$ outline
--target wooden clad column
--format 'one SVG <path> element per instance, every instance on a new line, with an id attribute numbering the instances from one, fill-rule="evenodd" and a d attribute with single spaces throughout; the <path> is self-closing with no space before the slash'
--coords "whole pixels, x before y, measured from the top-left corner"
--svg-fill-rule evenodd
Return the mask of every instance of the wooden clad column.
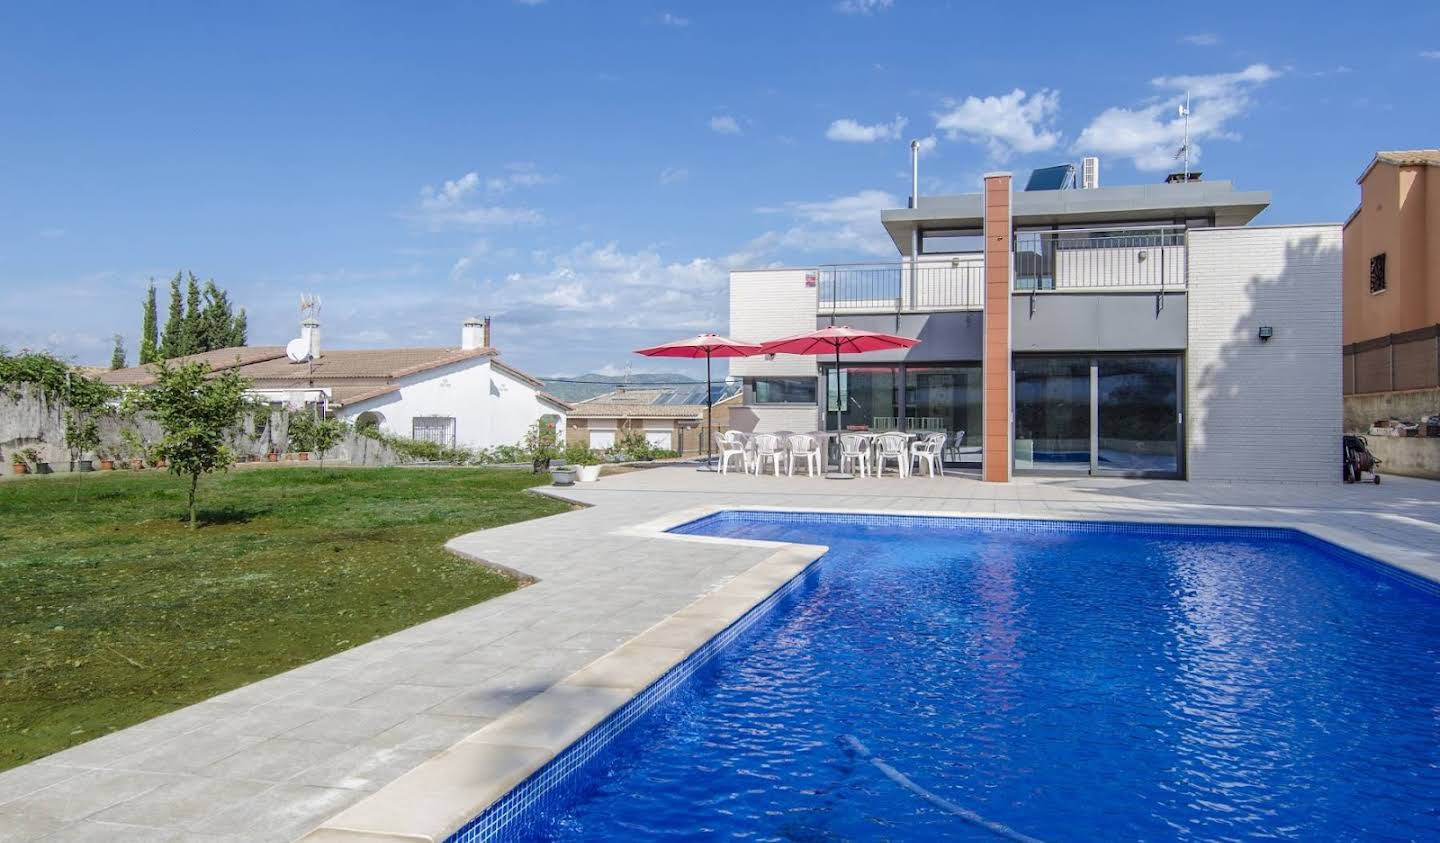
<path id="1" fill-rule="evenodd" d="M 1011 473 L 1011 297 L 1012 275 L 1011 201 L 1012 179 L 1010 173 L 992 173 L 984 176 L 984 290 L 983 313 L 984 339 L 982 357 L 983 403 L 983 481 L 1008 483 Z"/>

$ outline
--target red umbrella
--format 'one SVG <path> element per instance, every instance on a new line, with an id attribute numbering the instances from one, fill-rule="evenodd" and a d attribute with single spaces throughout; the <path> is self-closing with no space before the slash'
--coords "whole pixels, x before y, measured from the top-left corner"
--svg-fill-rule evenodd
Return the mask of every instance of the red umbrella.
<path id="1" fill-rule="evenodd" d="M 709 333 L 652 347 L 636 350 L 638 354 L 654 357 L 706 358 L 706 379 L 707 431 L 706 436 L 707 466 L 712 456 L 713 396 L 711 389 L 711 358 L 716 357 L 744 357 L 761 353 L 761 346 L 732 339 Z"/>
<path id="2" fill-rule="evenodd" d="M 918 339 L 833 325 L 824 328 L 763 343 L 760 352 L 766 354 L 819 355 L 834 352 L 838 377 L 841 353 L 859 353 L 881 350 L 912 347 L 918 343 Z M 837 431 L 840 427 L 841 408 L 837 405 Z"/>

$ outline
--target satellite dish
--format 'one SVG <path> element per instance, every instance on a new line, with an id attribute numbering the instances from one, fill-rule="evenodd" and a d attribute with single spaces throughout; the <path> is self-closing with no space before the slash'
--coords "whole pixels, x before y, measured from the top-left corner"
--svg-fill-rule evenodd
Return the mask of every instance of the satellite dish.
<path id="1" fill-rule="evenodd" d="M 309 344 L 304 338 L 296 338 L 287 343 L 286 348 L 286 357 L 293 363 L 303 363 L 308 362 L 311 358 Z"/>

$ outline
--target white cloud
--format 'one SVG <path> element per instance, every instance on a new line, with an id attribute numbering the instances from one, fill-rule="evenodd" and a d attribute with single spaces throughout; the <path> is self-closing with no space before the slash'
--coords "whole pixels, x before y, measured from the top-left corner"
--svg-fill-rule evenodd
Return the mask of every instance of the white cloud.
<path id="1" fill-rule="evenodd" d="M 831 123 L 825 136 L 832 141 L 866 143 L 888 140 L 898 140 L 908 121 L 903 117 L 897 115 L 895 119 L 889 123 L 863 124 L 848 118 L 837 119 Z"/>
<path id="2" fill-rule="evenodd" d="M 933 134 L 924 138 L 919 139 L 919 150 L 923 156 L 934 152 L 938 146 L 938 140 Z"/>
<path id="3" fill-rule="evenodd" d="M 1421 58 L 1432 60 L 1440 60 L 1440 50 L 1422 50 L 1419 54 Z"/>
<path id="4" fill-rule="evenodd" d="M 1059 91 L 1043 89 L 1030 95 L 1018 88 L 1005 95 L 980 98 L 971 96 L 962 101 L 946 100 L 945 111 L 935 114 L 937 129 L 944 131 L 948 139 L 962 139 L 985 144 L 994 159 L 1003 161 L 1016 152 L 1023 154 L 1047 150 L 1059 144 L 1060 134 L 1052 128 L 1059 109 Z"/>
<path id="5" fill-rule="evenodd" d="M 792 201 L 778 207 L 759 208 L 759 213 L 787 217 L 786 226 L 770 230 L 754 238 L 726 260 L 731 266 L 753 266 L 778 259 L 788 260 L 797 255 L 824 254 L 829 259 L 842 259 L 847 256 L 894 257 L 897 251 L 879 221 L 879 210 L 901 207 L 900 199 L 885 191 L 867 188 L 856 193 L 820 201 Z"/>
<path id="6" fill-rule="evenodd" d="M 660 18 L 660 22 L 664 25 L 680 28 L 687 27 L 691 21 L 687 18 L 676 15 L 669 12 L 664 12 Z"/>
<path id="7" fill-rule="evenodd" d="M 501 176 L 483 178 L 473 170 L 456 179 L 444 181 L 439 188 L 428 185 L 421 189 L 418 211 L 414 216 L 431 229 L 454 228 L 482 228 L 496 226 L 538 223 L 544 218 L 539 211 L 529 208 L 479 203 L 475 201 L 482 192 L 492 197 L 502 195 L 519 186 L 543 183 L 551 178 L 538 173 L 531 164 L 511 164 Z"/>
<path id="8" fill-rule="evenodd" d="M 681 182 L 688 180 L 689 175 L 688 170 L 682 167 L 664 167 L 660 172 L 658 178 L 659 184 L 664 185 L 668 185 Z"/>
<path id="9" fill-rule="evenodd" d="M 1151 80 L 1151 85 L 1161 93 L 1159 98 L 1136 108 L 1112 107 L 1102 112 L 1082 131 L 1075 145 L 1076 152 L 1118 156 L 1132 159 L 1140 170 L 1159 171 L 1173 168 L 1184 134 L 1184 120 L 1176 110 L 1190 95 L 1190 158 L 1192 165 L 1199 160 L 1202 140 L 1235 140 L 1239 137 L 1227 127 L 1230 122 L 1245 113 L 1252 105 L 1251 93 L 1259 86 L 1278 77 L 1280 72 L 1264 64 L 1253 64 L 1237 72 L 1159 77 Z"/>
<path id="10" fill-rule="evenodd" d="M 849 15 L 868 15 L 889 9 L 893 6 L 894 0 L 841 0 L 834 7 L 837 12 Z"/>
<path id="11" fill-rule="evenodd" d="M 1220 43 L 1220 37 L 1212 33 L 1196 33 L 1185 35 L 1180 38 L 1180 42 L 1195 46 L 1206 47 L 1215 46 Z"/>
<path id="12" fill-rule="evenodd" d="M 737 121 L 733 116 L 727 115 L 717 115 L 709 119 L 709 125 L 712 130 L 721 134 L 741 134 L 741 129 Z"/>

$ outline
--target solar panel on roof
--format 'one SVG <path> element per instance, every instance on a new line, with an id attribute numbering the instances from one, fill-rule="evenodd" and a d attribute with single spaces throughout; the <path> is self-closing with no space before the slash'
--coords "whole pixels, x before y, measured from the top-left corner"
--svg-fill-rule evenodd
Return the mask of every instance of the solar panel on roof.
<path id="1" fill-rule="evenodd" d="M 1060 190 L 1074 186 L 1075 167 L 1069 163 L 1050 167 L 1033 169 L 1024 191 Z"/>

